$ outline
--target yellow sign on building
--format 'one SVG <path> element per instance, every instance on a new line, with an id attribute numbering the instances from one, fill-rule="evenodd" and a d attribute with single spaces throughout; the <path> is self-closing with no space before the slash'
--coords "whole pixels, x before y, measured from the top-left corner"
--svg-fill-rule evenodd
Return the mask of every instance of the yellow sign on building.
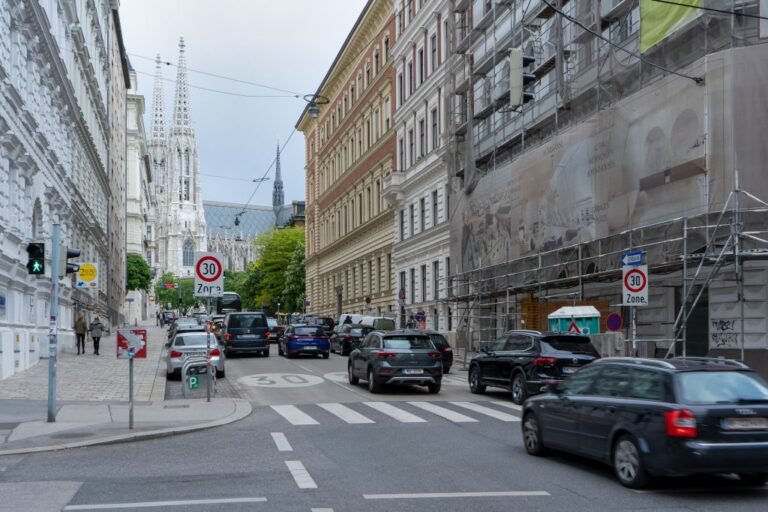
<path id="1" fill-rule="evenodd" d="M 76 288 L 98 288 L 98 264 L 86 262 L 80 265 L 77 275 Z"/>

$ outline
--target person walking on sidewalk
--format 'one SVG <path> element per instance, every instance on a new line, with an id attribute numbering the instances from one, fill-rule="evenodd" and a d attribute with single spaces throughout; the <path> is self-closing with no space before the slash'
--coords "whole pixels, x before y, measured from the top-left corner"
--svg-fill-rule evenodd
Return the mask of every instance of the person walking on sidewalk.
<path id="1" fill-rule="evenodd" d="M 99 345 L 100 339 L 102 335 L 103 330 L 103 326 L 98 316 L 91 322 L 89 329 L 94 345 L 94 354 L 99 356 Z"/>
<path id="2" fill-rule="evenodd" d="M 88 326 L 85 319 L 84 313 L 81 312 L 78 317 L 75 323 L 75 329 L 77 349 L 77 354 L 85 353 L 85 337 L 88 330 Z"/>

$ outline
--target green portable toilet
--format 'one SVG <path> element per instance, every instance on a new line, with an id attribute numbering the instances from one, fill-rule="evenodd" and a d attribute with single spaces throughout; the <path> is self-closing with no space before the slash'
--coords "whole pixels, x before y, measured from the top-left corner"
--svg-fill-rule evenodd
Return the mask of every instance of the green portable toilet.
<path id="1" fill-rule="evenodd" d="M 600 313 L 594 306 L 573 306 L 571 307 L 562 307 L 548 315 L 548 327 L 550 331 L 590 335 L 599 333 L 600 323 Z"/>

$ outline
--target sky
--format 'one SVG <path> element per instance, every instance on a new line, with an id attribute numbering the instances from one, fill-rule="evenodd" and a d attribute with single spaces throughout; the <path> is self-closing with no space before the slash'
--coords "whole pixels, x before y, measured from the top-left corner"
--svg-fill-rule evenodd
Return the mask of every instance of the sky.
<path id="1" fill-rule="evenodd" d="M 179 37 L 185 38 L 189 84 L 241 95 L 265 95 L 282 97 L 241 97 L 191 88 L 191 112 L 196 133 L 204 200 L 220 201 L 245 204 L 256 190 L 249 204 L 271 206 L 274 168 L 269 171 L 269 180 L 259 186 L 251 180 L 264 176 L 275 156 L 277 143 L 285 144 L 307 102 L 288 93 L 217 78 L 190 71 L 194 69 L 287 90 L 303 95 L 315 92 L 365 4 L 366 0 L 121 0 L 119 10 L 126 49 L 132 66 L 137 72 L 138 90 L 146 99 L 145 131 L 150 135 L 150 118 L 155 67 L 154 56 L 159 53 L 162 60 L 177 64 Z M 280 156 L 286 203 L 304 199 L 304 136 L 296 131 Z M 165 81 L 166 122 L 172 118 L 174 83 Z M 175 80 L 177 68 L 163 65 L 163 75 L 166 80 Z"/>

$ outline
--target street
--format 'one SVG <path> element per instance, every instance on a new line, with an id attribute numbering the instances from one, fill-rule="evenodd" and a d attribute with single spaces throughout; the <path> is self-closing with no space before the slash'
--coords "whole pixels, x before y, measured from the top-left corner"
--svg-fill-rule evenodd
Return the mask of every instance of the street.
<path id="1" fill-rule="evenodd" d="M 541 459 L 528 456 L 522 447 L 517 408 L 504 392 L 489 392 L 484 396 L 470 395 L 461 370 L 451 371 L 437 397 L 418 387 L 391 388 L 379 395 L 370 395 L 364 387 L 349 386 L 343 378 L 347 359 L 333 354 L 329 360 L 306 358 L 288 360 L 277 356 L 274 345 L 270 358 L 235 357 L 227 360 L 227 379 L 239 396 L 253 402 L 254 413 L 235 424 L 197 433 L 140 442 L 47 453 L 0 457 L 0 492 L 4 498 L 3 510 L 141 510 L 158 507 L 171 510 L 360 511 L 411 510 L 442 511 L 474 509 L 486 511 L 579 510 L 757 510 L 766 503 L 768 488 L 750 488 L 726 477 L 675 479 L 658 483 L 646 491 L 631 491 L 618 484 L 609 467 L 558 453 Z"/>

